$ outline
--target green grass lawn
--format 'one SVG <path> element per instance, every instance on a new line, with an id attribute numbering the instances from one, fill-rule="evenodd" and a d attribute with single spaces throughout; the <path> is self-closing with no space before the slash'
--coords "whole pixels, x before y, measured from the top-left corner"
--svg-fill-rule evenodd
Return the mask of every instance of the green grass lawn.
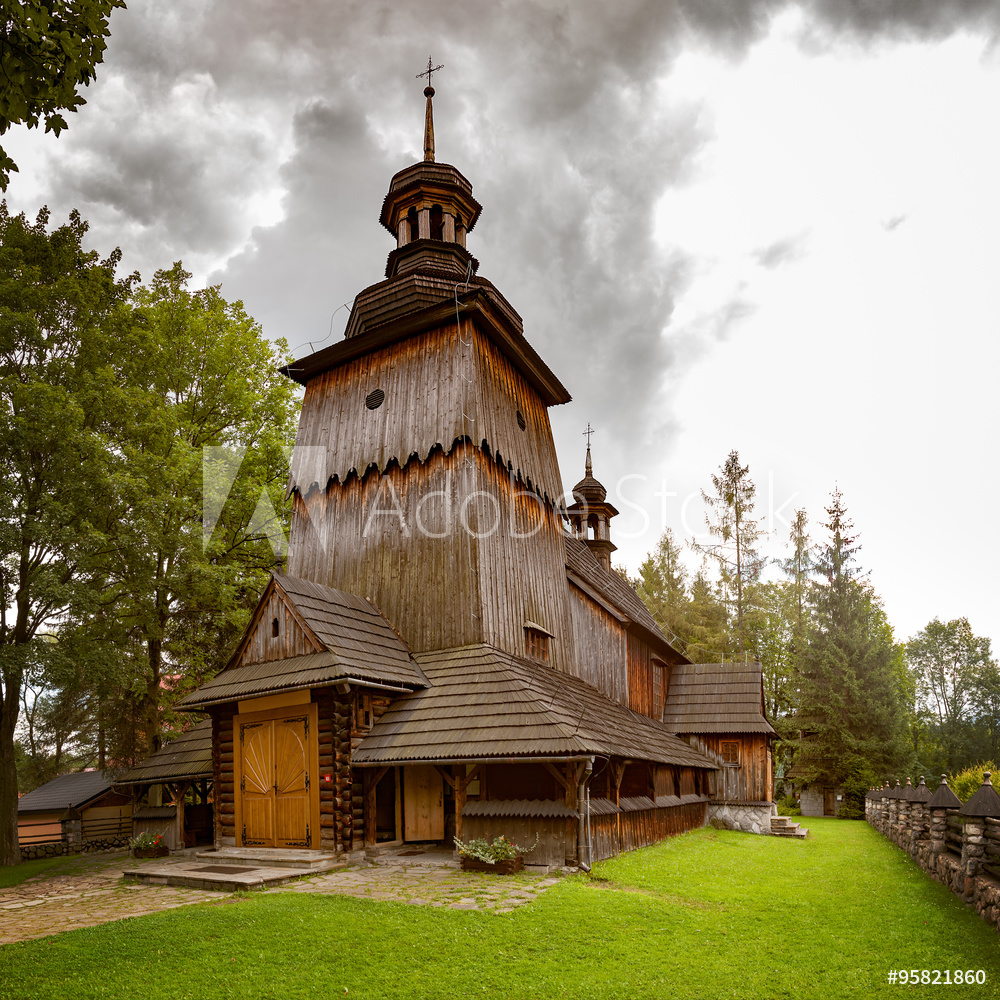
<path id="1" fill-rule="evenodd" d="M 0 997 L 49 998 L 349 998 L 727 998 L 952 996 L 956 998 L 1000 997 L 1000 935 L 862 822 L 810 820 L 811 837 L 805 843 L 704 829 L 596 866 L 592 877 L 569 877 L 529 905 L 507 914 L 461 911 L 315 895 L 251 893 L 228 905 L 199 905 L 0 948 Z M 889 969 L 985 969 L 987 986 L 913 987 L 887 984 Z"/>
<path id="2" fill-rule="evenodd" d="M 51 858 L 33 860 L 9 867 L 0 867 L 0 890 L 19 885 L 29 879 L 41 875 L 53 875 L 59 873 L 51 870 L 64 867 L 68 865 L 71 871 L 79 856 L 73 855 L 64 855 Z"/>

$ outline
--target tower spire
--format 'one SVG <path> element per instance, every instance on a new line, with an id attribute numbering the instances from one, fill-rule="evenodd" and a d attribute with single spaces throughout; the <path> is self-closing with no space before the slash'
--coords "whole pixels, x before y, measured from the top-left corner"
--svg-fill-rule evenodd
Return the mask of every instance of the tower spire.
<path id="1" fill-rule="evenodd" d="M 427 76 L 427 85 L 424 90 L 426 101 L 424 139 L 424 162 L 435 162 L 435 148 L 432 101 L 435 91 L 431 84 L 432 74 L 443 68 L 443 64 L 433 67 L 432 58 L 429 56 L 426 70 L 416 75 L 418 79 Z"/>

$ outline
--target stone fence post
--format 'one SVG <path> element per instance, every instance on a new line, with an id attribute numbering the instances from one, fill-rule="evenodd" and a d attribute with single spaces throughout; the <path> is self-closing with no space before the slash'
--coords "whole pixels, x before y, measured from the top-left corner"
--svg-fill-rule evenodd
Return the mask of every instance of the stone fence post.
<path id="1" fill-rule="evenodd" d="M 910 799 L 913 790 L 909 777 L 905 788 L 900 789 L 900 797 L 898 801 L 898 822 L 897 845 L 905 851 L 909 852 L 910 840 Z"/>
<path id="2" fill-rule="evenodd" d="M 83 850 L 82 814 L 70 804 L 66 811 L 60 819 L 61 829 L 61 839 L 64 846 L 65 853 L 79 853 Z"/>
<path id="3" fill-rule="evenodd" d="M 931 794 L 922 775 L 918 785 L 913 791 L 913 795 L 910 803 L 911 817 L 911 835 L 910 852 L 912 857 L 919 861 L 923 846 L 928 842 L 928 827 L 929 813 L 927 807 Z"/>
<path id="4" fill-rule="evenodd" d="M 980 873 L 985 851 L 984 837 L 986 817 L 1000 817 L 1000 797 L 992 786 L 990 779 L 992 773 L 984 771 L 983 784 L 958 811 L 963 819 L 962 854 L 961 858 L 962 870 L 967 879 L 974 877 Z"/>

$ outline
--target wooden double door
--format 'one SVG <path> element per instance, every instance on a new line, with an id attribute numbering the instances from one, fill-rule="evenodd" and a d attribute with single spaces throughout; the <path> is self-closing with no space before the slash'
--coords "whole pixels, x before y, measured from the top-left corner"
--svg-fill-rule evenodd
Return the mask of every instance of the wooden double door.
<path id="1" fill-rule="evenodd" d="M 236 832 L 238 846 L 319 849 L 319 813 L 317 708 L 316 704 L 304 704 L 282 710 L 238 715 L 234 721 L 234 744 L 236 795 Z"/>

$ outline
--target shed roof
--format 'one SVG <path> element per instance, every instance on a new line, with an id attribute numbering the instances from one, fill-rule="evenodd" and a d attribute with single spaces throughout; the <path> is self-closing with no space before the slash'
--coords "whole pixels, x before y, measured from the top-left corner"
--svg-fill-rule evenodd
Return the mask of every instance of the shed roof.
<path id="1" fill-rule="evenodd" d="M 113 776 L 111 772 L 95 770 L 63 774 L 57 777 L 21 797 L 18 801 L 18 813 L 64 811 L 71 805 L 79 809 L 100 798 L 112 790 Z"/>
<path id="2" fill-rule="evenodd" d="M 124 773 L 116 780 L 116 784 L 139 784 L 208 777 L 212 776 L 212 719 L 206 719 L 182 733 L 137 765 Z"/>
<path id="3" fill-rule="evenodd" d="M 774 730 L 762 714 L 762 669 L 759 663 L 716 663 L 706 664 L 686 663 L 675 666 L 671 672 L 663 720 L 669 731 L 681 733 L 755 733 L 774 734 Z"/>
<path id="4" fill-rule="evenodd" d="M 406 690 L 426 685 L 427 681 L 411 657 L 408 648 L 374 604 L 361 597 L 284 574 L 274 574 L 259 603 L 264 605 L 275 588 L 312 631 L 323 647 L 324 651 L 260 663 L 231 665 L 177 704 L 183 708 L 201 708 L 237 699 L 330 684 L 339 679 L 349 679 Z"/>
<path id="5" fill-rule="evenodd" d="M 390 763 L 404 761 L 570 756 L 594 753 L 714 769 L 715 763 L 674 736 L 659 723 L 610 700 L 588 684 L 569 675 L 485 645 L 473 645 L 413 655 L 432 685 L 428 688 L 396 699 L 352 754 L 352 763 Z"/>

